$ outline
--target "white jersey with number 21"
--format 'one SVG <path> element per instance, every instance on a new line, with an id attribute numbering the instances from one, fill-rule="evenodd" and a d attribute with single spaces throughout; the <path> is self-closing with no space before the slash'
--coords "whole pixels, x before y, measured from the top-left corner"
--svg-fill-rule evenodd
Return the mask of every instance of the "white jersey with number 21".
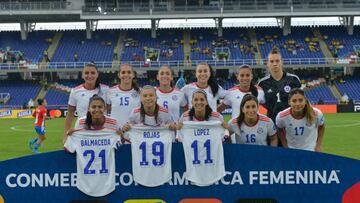
<path id="1" fill-rule="evenodd" d="M 115 129 L 107 129 L 106 128 L 99 130 L 83 130 L 75 131 L 72 135 L 68 137 L 64 146 L 68 151 L 73 153 L 76 152 L 77 156 L 77 188 L 81 191 L 90 196 L 98 197 L 107 195 L 108 194 L 115 190 L 115 155 L 114 148 L 116 148 L 116 143 L 120 141 L 120 136 L 116 134 Z"/>

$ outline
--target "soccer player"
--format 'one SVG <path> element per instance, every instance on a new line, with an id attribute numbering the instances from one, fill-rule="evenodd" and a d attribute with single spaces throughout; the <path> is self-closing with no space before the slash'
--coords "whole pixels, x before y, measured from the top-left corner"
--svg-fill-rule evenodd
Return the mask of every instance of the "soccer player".
<path id="1" fill-rule="evenodd" d="M 271 146 L 277 146 L 277 141 L 276 128 L 272 120 L 266 116 L 262 114 L 258 113 L 258 101 L 255 96 L 250 94 L 246 94 L 243 98 L 240 107 L 240 113 L 238 117 L 229 121 L 229 125 L 230 133 L 235 133 L 235 143 L 242 144 L 267 145 L 267 137 L 270 137 L 271 142 Z"/>
<path id="2" fill-rule="evenodd" d="M 67 133 L 71 126 L 74 116 L 75 111 L 77 112 L 77 116 L 80 117 L 86 116 L 87 110 L 88 112 L 89 99 L 95 94 L 105 98 L 106 92 L 109 88 L 108 86 L 99 83 L 99 74 L 95 64 L 94 63 L 90 63 L 85 65 L 82 72 L 82 76 L 84 83 L 72 89 L 69 97 L 68 108 L 68 112 L 66 116 L 64 128 L 63 142 L 65 143 L 67 137 Z"/>
<path id="3" fill-rule="evenodd" d="M 216 110 L 217 108 L 217 100 L 224 97 L 226 92 L 221 86 L 219 86 L 214 76 L 213 70 L 212 69 L 210 65 L 203 63 L 201 63 L 197 65 L 195 73 L 196 73 L 197 82 L 194 82 L 183 87 L 181 90 L 184 93 L 189 105 L 189 109 L 191 106 L 192 95 L 196 90 L 201 89 L 205 91 L 207 95 L 208 102 L 211 109 Z"/>
<path id="4" fill-rule="evenodd" d="M 182 142 L 185 155 L 186 169 L 185 178 L 191 181 L 196 185 L 203 186 L 211 185 L 220 179 L 225 176 L 224 159 L 222 142 L 225 136 L 225 130 L 228 126 L 219 112 L 213 112 L 207 100 L 206 92 L 202 90 L 196 90 L 192 95 L 192 106 L 190 110 L 184 113 L 180 119 L 178 127 L 179 131 L 178 136 L 178 140 Z"/>
<path id="5" fill-rule="evenodd" d="M 290 92 L 288 100 L 290 107 L 282 111 L 277 115 L 276 119 L 276 123 L 279 129 L 279 133 L 280 139 L 284 147 L 314 151 L 320 152 L 325 129 L 324 121 L 324 117 L 322 113 L 319 109 L 312 107 L 308 99 L 304 95 L 304 91 L 296 88 Z"/>
<path id="6" fill-rule="evenodd" d="M 121 83 L 109 89 L 107 93 L 107 108 L 110 113 L 111 117 L 116 119 L 120 128 L 129 121 L 129 115 L 134 108 L 140 106 L 140 90 L 136 82 L 136 76 L 134 71 L 131 65 L 127 64 L 121 64 L 118 75 Z"/>
<path id="7" fill-rule="evenodd" d="M 227 124 L 224 120 L 223 116 L 219 113 L 212 110 L 208 102 L 207 94 L 204 90 L 198 89 L 192 95 L 192 105 L 191 109 L 183 113 L 180 119 L 179 120 L 179 124 L 178 128 L 181 129 L 183 121 L 220 121 L 225 129 L 229 128 Z"/>
<path id="8" fill-rule="evenodd" d="M 266 76 L 260 80 L 258 85 L 262 88 L 265 94 L 265 103 L 264 105 L 267 110 L 267 116 L 271 118 L 275 122 L 276 115 L 281 111 L 288 107 L 288 96 L 290 91 L 295 88 L 300 88 L 301 84 L 299 79 L 296 75 L 284 72 L 283 67 L 283 62 L 282 57 L 279 50 L 275 46 L 271 51 L 268 56 L 267 62 L 267 66 L 270 73 L 270 75 Z"/>
<path id="9" fill-rule="evenodd" d="M 158 70 L 157 79 L 158 80 L 160 85 L 159 86 L 156 90 L 157 97 L 157 103 L 161 106 L 167 109 L 172 116 L 174 120 L 174 121 L 178 121 L 180 116 L 180 112 L 181 108 L 185 109 L 187 105 L 187 101 L 185 97 L 184 93 L 173 87 L 173 72 L 170 68 L 169 66 L 165 65 Z"/>
<path id="10" fill-rule="evenodd" d="M 220 112 L 224 111 L 227 107 L 231 107 L 232 109 L 232 119 L 234 119 L 238 117 L 240 113 L 240 105 L 243 98 L 245 94 L 251 94 L 258 98 L 258 100 L 261 104 L 265 104 L 264 92 L 261 87 L 257 86 L 254 85 L 253 78 L 252 70 L 250 66 L 248 65 L 243 65 L 238 69 L 237 79 L 239 82 L 239 84 L 228 90 L 225 95 L 223 102 L 219 105 L 217 111 Z"/>
<path id="11" fill-rule="evenodd" d="M 39 153 L 39 148 L 44 140 L 46 139 L 45 128 L 45 120 L 48 119 L 46 106 L 47 104 L 46 100 L 44 99 L 38 99 L 37 102 L 38 102 L 38 106 L 34 112 L 33 112 L 32 116 L 35 117 L 35 123 L 34 121 L 35 130 L 38 135 L 38 136 L 29 142 L 29 146 L 33 153 Z"/>
<path id="12" fill-rule="evenodd" d="M 76 152 L 77 156 L 77 180 L 76 185 L 78 189 L 88 195 L 96 197 L 104 196 L 115 190 L 115 155 L 114 150 L 121 138 L 117 132 L 118 127 L 115 119 L 105 116 L 106 106 L 104 99 L 100 96 L 94 95 L 90 99 L 86 116 L 79 119 L 80 124 L 78 125 L 79 129 L 71 130 L 68 133 L 69 135 L 66 140 L 64 146 L 66 150 L 72 153 Z"/>
<path id="13" fill-rule="evenodd" d="M 143 125 L 156 127 L 158 126 L 162 127 L 164 126 L 168 126 L 170 130 L 176 130 L 178 125 L 173 121 L 172 117 L 168 112 L 168 110 L 164 108 L 157 104 L 156 89 L 152 86 L 147 85 L 142 88 L 140 93 L 141 105 L 140 107 L 134 109 L 130 114 L 129 118 L 129 122 L 123 126 L 122 131 L 126 131 L 130 130 L 132 125 Z"/>

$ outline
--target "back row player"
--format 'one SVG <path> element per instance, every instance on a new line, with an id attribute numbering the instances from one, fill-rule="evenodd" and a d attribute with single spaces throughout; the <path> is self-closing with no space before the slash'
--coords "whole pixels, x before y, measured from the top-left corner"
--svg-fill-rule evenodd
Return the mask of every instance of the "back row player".
<path id="1" fill-rule="evenodd" d="M 239 112 L 239 105 L 243 96 L 247 93 L 257 96 L 259 101 L 263 104 L 266 100 L 265 106 L 268 110 L 268 115 L 274 122 L 276 114 L 287 107 L 287 96 L 291 89 L 301 85 L 296 76 L 283 72 L 282 67 L 282 61 L 280 53 L 273 49 L 268 58 L 268 65 L 271 75 L 263 78 L 258 85 L 263 87 L 264 91 L 259 87 L 253 85 L 251 68 L 248 66 L 242 66 L 239 71 L 238 75 L 239 85 L 231 89 L 236 91 L 225 91 L 222 87 L 217 84 L 211 67 L 207 64 L 198 64 L 195 72 L 197 81 L 189 84 L 184 87 L 180 91 L 172 87 L 173 73 L 167 65 L 159 69 L 157 77 L 161 85 L 157 88 L 157 100 L 158 104 L 168 109 L 176 122 L 180 118 L 180 108 L 186 109 L 187 104 L 191 106 L 190 100 L 194 91 L 201 89 L 207 93 L 210 107 L 214 110 L 222 111 L 226 105 L 232 106 L 233 112 L 232 118 L 237 117 Z M 135 73 L 130 65 L 125 64 L 120 66 L 119 74 L 120 84 L 113 87 L 106 93 L 108 86 L 98 84 L 98 73 L 94 64 L 88 64 L 84 67 L 83 74 L 84 84 L 74 88 L 70 94 L 69 103 L 69 110 L 65 124 L 64 139 L 66 139 L 66 133 L 69 128 L 76 108 L 79 116 L 84 116 L 87 108 L 86 100 L 96 93 L 106 99 L 108 106 L 108 112 L 111 112 L 111 117 L 116 118 L 121 128 L 128 120 L 128 116 L 133 109 L 140 105 L 139 89 L 135 81 Z M 225 97 L 224 104 L 217 110 L 217 100 Z"/>

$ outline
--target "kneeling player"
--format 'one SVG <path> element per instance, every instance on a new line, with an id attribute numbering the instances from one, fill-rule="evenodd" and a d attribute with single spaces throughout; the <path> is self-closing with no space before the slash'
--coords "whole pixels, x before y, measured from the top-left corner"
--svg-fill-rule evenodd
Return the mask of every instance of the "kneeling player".
<path id="1" fill-rule="evenodd" d="M 304 95 L 304 91 L 300 89 L 294 89 L 290 92 L 288 100 L 290 107 L 279 113 L 276 118 L 276 124 L 280 130 L 279 134 L 281 140 L 284 147 L 307 150 L 312 151 L 321 151 L 321 146 L 325 128 L 324 123 L 324 118 L 322 112 L 318 109 L 312 107 L 308 99 Z"/>

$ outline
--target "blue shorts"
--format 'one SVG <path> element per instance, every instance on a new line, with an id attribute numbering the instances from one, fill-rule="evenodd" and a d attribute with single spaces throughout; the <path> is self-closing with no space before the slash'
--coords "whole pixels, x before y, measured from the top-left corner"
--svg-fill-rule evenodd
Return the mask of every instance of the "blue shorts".
<path id="1" fill-rule="evenodd" d="M 40 126 L 35 126 L 35 130 L 37 133 L 37 134 L 41 135 L 45 135 L 45 128 L 44 128 Z"/>

